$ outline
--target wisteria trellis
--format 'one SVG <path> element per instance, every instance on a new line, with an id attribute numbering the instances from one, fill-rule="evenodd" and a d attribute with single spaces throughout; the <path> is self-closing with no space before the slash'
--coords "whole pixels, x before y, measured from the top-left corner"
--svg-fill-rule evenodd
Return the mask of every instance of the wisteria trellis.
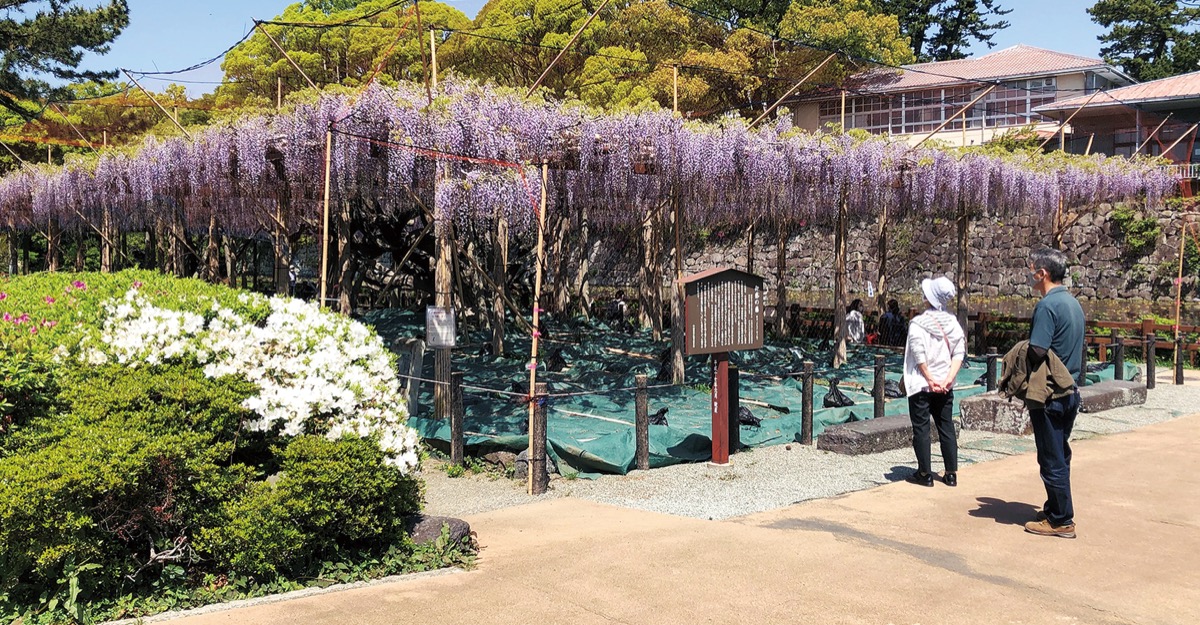
<path id="1" fill-rule="evenodd" d="M 991 214 L 1052 213 L 1061 203 L 1080 205 L 1115 199 L 1148 198 L 1152 202 L 1172 190 L 1175 182 L 1151 161 L 1099 156 L 1062 158 L 1019 154 L 1010 157 L 909 148 L 898 141 L 796 132 L 786 122 L 752 131 L 736 118 L 713 124 L 682 121 L 667 112 L 604 114 L 557 103 L 533 100 L 461 80 L 446 81 L 440 97 L 430 106 L 420 85 L 374 86 L 357 96 L 327 92 L 288 111 L 243 118 L 198 132 L 194 140 L 148 138 L 134 154 L 111 151 L 70 161 L 64 166 L 28 165 L 0 180 L 0 225 L 19 229 L 40 227 L 55 218 L 62 228 L 93 229 L 107 213 L 118 230 L 145 228 L 157 217 L 173 214 L 193 233 L 206 231 L 212 214 L 227 234 L 244 237 L 273 226 L 270 216 L 287 206 L 290 229 L 320 222 L 325 132 L 333 122 L 340 133 L 334 145 L 332 202 L 360 197 L 384 212 L 412 207 L 408 187 L 435 201 L 439 216 L 464 223 L 491 219 L 501 211 L 518 232 L 535 224 L 529 200 L 541 178 L 533 170 L 544 158 L 565 171 L 550 184 L 565 184 L 569 203 L 587 202 L 593 223 L 601 227 L 639 224 L 647 209 L 676 192 L 691 224 L 738 224 L 754 218 L 781 223 L 820 220 L 834 214 L 844 192 L 851 215 L 874 215 L 882 208 L 948 215 L 963 206 Z M 455 161 L 451 174 L 435 182 L 428 155 L 403 148 L 383 147 L 359 137 L 484 159 L 527 164 L 527 171 Z"/>

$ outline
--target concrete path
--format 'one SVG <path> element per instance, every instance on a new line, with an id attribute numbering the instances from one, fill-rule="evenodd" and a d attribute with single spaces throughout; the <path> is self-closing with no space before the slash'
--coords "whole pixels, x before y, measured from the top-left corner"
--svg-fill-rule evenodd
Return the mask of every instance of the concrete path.
<path id="1" fill-rule="evenodd" d="M 900 483 L 722 522 L 705 521 L 612 507 L 570 498 L 545 501 L 468 518 L 484 546 L 476 570 L 416 579 L 175 620 L 186 625 L 407 624 L 721 624 L 768 623 L 859 624 L 1192 624 L 1200 622 L 1200 414 L 1121 434 L 1080 441 L 1073 446 L 1078 540 L 1031 536 L 1021 530 L 1045 498 L 1032 454 L 964 467 L 959 488 L 926 488 Z"/>

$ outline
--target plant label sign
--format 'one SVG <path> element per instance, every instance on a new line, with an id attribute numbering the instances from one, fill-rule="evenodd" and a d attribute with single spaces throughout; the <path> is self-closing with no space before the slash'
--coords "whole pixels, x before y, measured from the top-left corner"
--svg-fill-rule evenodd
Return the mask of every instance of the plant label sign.
<path id="1" fill-rule="evenodd" d="M 454 309 L 447 307 L 427 306 L 426 313 L 426 346 L 433 349 L 449 349 L 455 347 L 456 325 Z"/>
<path id="2" fill-rule="evenodd" d="M 713 354 L 759 348 L 763 347 L 765 309 L 764 304 L 764 278 L 732 268 L 716 268 L 686 277 L 682 281 L 685 288 L 685 341 L 684 350 L 687 355 Z"/>

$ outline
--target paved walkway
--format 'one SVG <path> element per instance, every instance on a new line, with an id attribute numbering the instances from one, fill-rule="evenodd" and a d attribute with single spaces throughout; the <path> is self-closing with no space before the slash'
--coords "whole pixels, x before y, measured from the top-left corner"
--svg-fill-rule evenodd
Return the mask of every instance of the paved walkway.
<path id="1" fill-rule="evenodd" d="M 404 624 L 698 624 L 703 623 L 924 624 L 1192 624 L 1200 622 L 1200 414 L 1121 434 L 1080 441 L 1074 445 L 1078 540 L 1031 536 L 1020 529 L 1045 498 L 1031 453 L 963 468 L 956 490 L 939 484 L 930 489 L 899 483 L 723 522 L 705 521 L 613 507 L 571 498 L 551 500 L 468 517 L 484 548 L 475 570 L 398 582 L 181 619 L 173 622 L 189 625 Z"/>

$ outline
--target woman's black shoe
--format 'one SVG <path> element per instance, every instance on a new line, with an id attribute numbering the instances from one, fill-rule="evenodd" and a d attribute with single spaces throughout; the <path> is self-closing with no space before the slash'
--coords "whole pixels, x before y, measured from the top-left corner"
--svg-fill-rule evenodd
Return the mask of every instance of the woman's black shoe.
<path id="1" fill-rule="evenodd" d="M 916 472 L 907 477 L 905 481 L 915 484 L 928 487 L 933 487 L 933 478 L 932 474 L 926 473 Z"/>
<path id="2" fill-rule="evenodd" d="M 956 487 L 957 485 L 957 480 L 956 473 L 952 472 L 948 472 L 943 475 L 942 480 L 947 486 Z"/>

